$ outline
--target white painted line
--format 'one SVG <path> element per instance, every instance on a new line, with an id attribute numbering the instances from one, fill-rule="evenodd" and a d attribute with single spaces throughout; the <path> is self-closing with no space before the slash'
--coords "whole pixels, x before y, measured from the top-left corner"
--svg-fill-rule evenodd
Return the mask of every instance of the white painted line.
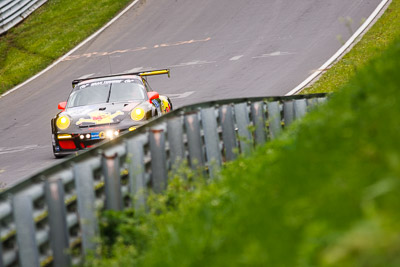
<path id="1" fill-rule="evenodd" d="M 85 79 L 90 77 L 94 75 L 96 73 L 92 73 L 90 74 L 84 75 L 78 78 L 79 79 Z"/>
<path id="2" fill-rule="evenodd" d="M 45 148 L 47 149 L 51 146 L 47 145 L 42 146 L 36 145 L 29 145 L 25 146 L 21 146 L 9 148 L 1 148 L 0 146 L 0 155 L 3 154 L 8 154 L 12 153 L 23 152 L 29 150 L 41 149 Z"/>
<path id="3" fill-rule="evenodd" d="M 191 61 L 193 62 L 181 63 L 177 65 L 172 65 L 168 67 L 181 67 L 197 65 L 209 64 L 216 63 L 216 61 L 209 61 L 211 62 L 205 61 Z"/>
<path id="4" fill-rule="evenodd" d="M 179 99 L 188 97 L 194 93 L 196 92 L 194 91 L 188 91 L 190 92 L 186 92 L 179 94 L 164 94 L 166 95 L 171 99 Z"/>
<path id="5" fill-rule="evenodd" d="M 56 61 L 45 69 L 40 72 L 34 76 L 10 90 L 0 95 L 0 99 L 1 98 L 17 90 L 32 81 L 51 69 L 70 55 L 99 35 L 101 33 L 110 26 L 116 21 L 133 7 L 139 2 L 139 0 L 135 0 L 115 17 L 104 26 L 86 39 L 77 46 Z"/>
<path id="6" fill-rule="evenodd" d="M 390 0 L 382 0 L 382 1 L 370 16 L 363 24 L 353 35 L 327 62 L 305 80 L 292 90 L 285 95 L 288 96 L 293 95 L 297 93 L 301 90 L 306 86 L 318 76 L 339 58 L 355 41 L 365 30 L 378 15 L 384 7 Z"/>
<path id="7" fill-rule="evenodd" d="M 273 57 L 282 56 L 291 55 L 295 53 L 287 52 L 282 52 L 278 51 L 276 52 L 271 53 L 267 54 L 264 54 L 260 56 L 252 57 L 255 58 L 262 58 Z"/>
<path id="8" fill-rule="evenodd" d="M 243 57 L 245 55 L 237 55 L 239 56 L 235 56 L 231 58 L 230 57 L 230 61 L 236 61 Z"/>

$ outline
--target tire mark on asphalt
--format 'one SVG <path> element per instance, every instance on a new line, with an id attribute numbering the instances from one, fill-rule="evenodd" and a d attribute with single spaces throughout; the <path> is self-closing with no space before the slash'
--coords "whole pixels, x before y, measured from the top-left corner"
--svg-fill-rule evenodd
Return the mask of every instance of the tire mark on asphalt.
<path id="1" fill-rule="evenodd" d="M 197 43 L 210 41 L 211 39 L 209 36 L 208 38 L 197 40 L 180 41 L 175 43 L 171 43 L 157 44 L 153 46 L 149 47 L 143 46 L 145 47 L 138 47 L 131 49 L 117 50 L 109 52 L 94 52 L 77 55 L 71 55 L 63 59 L 63 61 L 69 61 L 78 59 L 83 58 L 87 58 L 103 56 L 109 56 L 117 54 L 121 54 L 135 52 L 147 50 L 154 49 L 169 47 L 178 46 Z"/>

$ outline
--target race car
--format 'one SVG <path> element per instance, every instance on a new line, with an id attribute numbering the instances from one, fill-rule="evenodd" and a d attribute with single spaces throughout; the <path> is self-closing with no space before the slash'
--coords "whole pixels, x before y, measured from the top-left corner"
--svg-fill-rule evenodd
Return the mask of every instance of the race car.
<path id="1" fill-rule="evenodd" d="M 170 70 L 168 69 L 150 71 L 112 75 L 92 78 L 73 80 L 72 85 L 73 89 L 70 94 L 67 101 L 58 103 L 59 113 L 51 120 L 53 153 L 56 158 L 62 157 L 93 146 L 98 143 L 106 139 L 113 139 L 126 132 L 132 131 L 145 123 L 150 119 L 172 111 L 172 104 L 169 98 L 158 93 L 152 90 L 148 83 L 147 78 L 149 76 L 166 74 L 170 78 Z"/>

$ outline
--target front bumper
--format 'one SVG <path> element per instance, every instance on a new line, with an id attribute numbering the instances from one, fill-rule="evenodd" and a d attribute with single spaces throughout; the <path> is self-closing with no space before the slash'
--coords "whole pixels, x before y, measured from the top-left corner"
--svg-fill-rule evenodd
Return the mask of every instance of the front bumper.
<path id="1" fill-rule="evenodd" d="M 90 148 L 106 140 L 111 140 L 116 138 L 122 134 L 127 132 L 132 131 L 137 128 L 133 126 L 127 129 L 108 129 L 100 131 L 87 132 L 83 133 L 59 133 L 53 134 L 53 152 L 55 156 L 64 156 L 72 154 L 85 149 Z"/>

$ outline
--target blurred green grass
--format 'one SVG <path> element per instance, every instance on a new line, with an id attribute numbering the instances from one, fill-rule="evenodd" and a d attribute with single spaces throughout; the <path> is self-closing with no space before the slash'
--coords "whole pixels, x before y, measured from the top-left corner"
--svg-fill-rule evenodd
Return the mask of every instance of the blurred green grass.
<path id="1" fill-rule="evenodd" d="M 86 262 L 87 266 L 316 266 L 400 266 L 400 100 L 400 39 L 396 39 L 381 55 L 366 65 L 341 89 L 331 97 L 330 101 L 291 126 L 281 137 L 256 150 L 251 156 L 228 163 L 217 180 L 192 185 L 183 179 L 173 179 L 165 195 L 153 196 L 149 213 L 134 217 L 135 211 L 113 214 L 102 225 L 112 229 L 113 242 L 109 242 L 109 251 L 101 258 Z"/>
<path id="2" fill-rule="evenodd" d="M 393 0 L 383 15 L 352 49 L 339 62 L 334 65 L 326 72 L 315 83 L 301 91 L 301 94 L 328 92 L 333 92 L 343 86 L 356 74 L 358 70 L 364 66 L 373 58 L 378 56 L 385 51 L 388 47 L 400 34 L 400 0 Z"/>
<path id="3" fill-rule="evenodd" d="M 128 4 L 132 0 L 83 0 L 79 1 L 57 0 L 50 0 L 37 10 L 22 23 L 9 31 L 4 35 L 0 36 L 0 93 L 7 91 L 45 68 L 64 54 L 66 53 L 107 22 L 120 10 Z"/>

